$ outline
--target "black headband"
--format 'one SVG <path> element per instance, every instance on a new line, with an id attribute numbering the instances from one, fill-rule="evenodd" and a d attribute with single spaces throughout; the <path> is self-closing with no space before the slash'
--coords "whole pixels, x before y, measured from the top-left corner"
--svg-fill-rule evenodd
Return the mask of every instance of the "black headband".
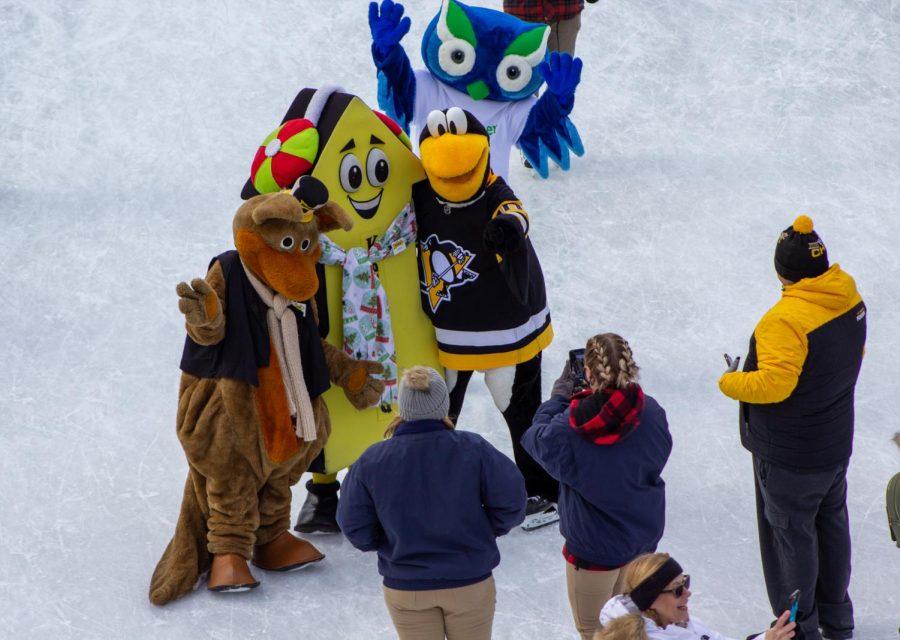
<path id="1" fill-rule="evenodd" d="M 628 594 L 639 610 L 646 611 L 670 582 L 683 573 L 681 566 L 673 558 L 669 558 L 663 565 L 652 574 L 644 580 Z"/>

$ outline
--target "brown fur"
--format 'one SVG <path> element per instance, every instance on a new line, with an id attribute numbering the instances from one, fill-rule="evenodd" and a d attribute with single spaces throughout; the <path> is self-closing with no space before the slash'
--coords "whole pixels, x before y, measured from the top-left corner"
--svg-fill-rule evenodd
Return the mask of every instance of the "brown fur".
<path id="1" fill-rule="evenodd" d="M 213 554 L 235 553 L 249 559 L 254 545 L 266 545 L 290 526 L 291 488 L 324 446 L 331 431 L 327 408 L 320 396 L 312 400 L 317 439 L 309 443 L 296 438 L 276 353 L 272 348 L 268 366 L 258 370 L 259 387 L 235 380 L 198 378 L 183 372 L 180 382 L 176 431 L 190 466 L 174 536 L 166 548 L 150 580 L 149 599 L 160 606 L 188 593 L 209 567 Z M 260 279 L 278 292 L 300 300 L 311 298 L 319 284 L 315 276 L 319 228 L 350 219 L 335 205 L 321 208 L 323 217 L 310 216 L 290 194 L 268 194 L 248 200 L 237 212 L 234 223 L 236 246 L 246 266 Z M 224 316 L 225 282 L 220 264 L 215 262 L 204 279 L 178 284 L 179 307 L 185 315 L 188 334 L 199 344 L 214 345 L 224 338 L 226 329 Z M 375 363 L 355 360 L 323 342 L 331 381 L 343 387 L 354 405 L 363 408 L 377 402 L 384 385 L 368 376 L 382 369 Z M 284 251 L 279 244 L 286 233 L 295 239 L 294 251 Z M 303 238 L 312 240 L 306 250 L 300 249 Z"/>

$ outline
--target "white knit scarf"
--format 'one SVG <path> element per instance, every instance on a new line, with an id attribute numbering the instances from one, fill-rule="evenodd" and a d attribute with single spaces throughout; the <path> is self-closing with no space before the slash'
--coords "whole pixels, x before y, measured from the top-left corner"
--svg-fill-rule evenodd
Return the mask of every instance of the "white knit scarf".
<path id="1" fill-rule="evenodd" d="M 266 316 L 270 340 L 276 352 L 290 410 L 295 419 L 297 436 L 308 442 L 316 439 L 316 426 L 310 398 L 303 375 L 297 324 L 296 317 L 290 308 L 295 302 L 275 292 L 257 278 L 242 261 L 243 267 L 248 279 L 261 299 L 268 307 Z"/>

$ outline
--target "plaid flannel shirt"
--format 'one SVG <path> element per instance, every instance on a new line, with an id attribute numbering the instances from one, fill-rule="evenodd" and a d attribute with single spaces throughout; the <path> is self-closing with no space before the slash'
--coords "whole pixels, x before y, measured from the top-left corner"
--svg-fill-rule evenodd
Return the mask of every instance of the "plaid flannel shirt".
<path id="1" fill-rule="evenodd" d="M 550 23 L 570 19 L 579 14 L 584 9 L 584 0 L 504 0 L 503 5 L 504 12 L 529 22 Z"/>

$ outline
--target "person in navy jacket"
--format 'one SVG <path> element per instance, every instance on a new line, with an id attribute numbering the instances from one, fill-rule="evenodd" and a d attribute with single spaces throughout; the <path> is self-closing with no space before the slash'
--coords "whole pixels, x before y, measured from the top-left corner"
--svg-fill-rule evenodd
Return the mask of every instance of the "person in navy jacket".
<path id="1" fill-rule="evenodd" d="M 663 534 L 665 519 L 665 485 L 660 475 L 673 446 L 664 409 L 637 384 L 638 368 L 633 359 L 630 345 L 619 335 L 608 333 L 592 337 L 587 343 L 584 356 L 585 379 L 589 387 L 573 394 L 574 378 L 568 363 L 553 388 L 552 397 L 538 409 L 532 425 L 522 438 L 522 445 L 560 484 L 560 530 L 563 536 L 569 598 L 575 623 L 582 638 L 591 639 L 598 626 L 601 607 L 618 590 L 621 581 L 619 569 L 640 554 L 654 551 Z"/>
<path id="2" fill-rule="evenodd" d="M 495 539 L 524 521 L 526 500 L 524 479 L 515 464 L 476 433 L 455 430 L 448 417 L 449 397 L 444 379 L 433 369 L 419 366 L 407 370 L 401 380 L 398 398 L 399 416 L 387 429 L 389 438 L 368 448 L 351 468 L 343 484 L 337 517 L 342 533 L 358 550 L 378 552 L 378 569 L 383 578 L 385 602 L 401 640 L 405 638 L 490 639 L 496 598 L 492 571 L 501 561 Z"/>

